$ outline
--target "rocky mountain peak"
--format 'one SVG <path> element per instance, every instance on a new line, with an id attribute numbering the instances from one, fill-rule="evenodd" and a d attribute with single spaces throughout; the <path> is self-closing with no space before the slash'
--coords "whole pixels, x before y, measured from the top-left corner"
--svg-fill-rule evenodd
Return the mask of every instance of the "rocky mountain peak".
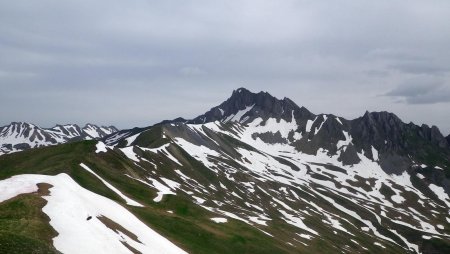
<path id="1" fill-rule="evenodd" d="M 442 148 L 448 147 L 448 143 L 440 131 L 436 126 L 429 127 L 428 125 L 424 124 L 420 126 L 416 125 L 412 122 L 408 124 L 404 123 L 399 117 L 392 113 L 383 111 L 384 112 L 366 112 L 363 117 L 354 120 L 355 124 L 353 129 L 361 133 L 363 139 L 369 136 L 372 138 L 383 138 L 386 140 L 390 140 L 397 143 L 404 141 L 407 136 L 416 135 L 423 139 L 439 145 Z M 403 145 L 407 147 L 407 144 Z"/>
<path id="2" fill-rule="evenodd" d="M 232 121 L 247 122 L 259 117 L 265 120 L 270 117 L 278 119 L 283 119 L 287 121 L 292 121 L 292 115 L 295 114 L 295 118 L 299 117 L 306 118 L 312 117 L 312 113 L 308 111 L 305 107 L 300 107 L 291 100 L 287 98 L 279 99 L 266 92 L 254 93 L 244 88 L 241 88 L 234 90 L 230 98 L 229 98 L 218 106 L 188 122 L 196 124 L 217 121 L 225 122 Z"/>
<path id="3" fill-rule="evenodd" d="M 449 158 L 449 140 L 442 135 L 437 127 L 425 125 L 419 126 L 412 123 L 405 123 L 396 115 L 387 111 L 375 112 L 367 112 L 362 116 L 353 120 L 349 120 L 329 114 L 314 114 L 304 107 L 300 107 L 288 98 L 279 99 L 266 92 L 254 93 L 244 88 L 240 88 L 233 91 L 230 97 L 219 105 L 192 120 L 178 119 L 170 121 L 165 121 L 159 124 L 179 123 L 198 124 L 217 122 L 222 127 L 227 123 L 233 122 L 241 124 L 240 128 L 245 128 L 257 125 L 259 130 L 251 135 L 251 139 L 257 139 L 270 144 L 290 144 L 298 151 L 310 155 L 314 155 L 323 150 L 330 156 L 337 156 L 346 165 L 358 164 L 361 153 L 371 160 L 379 162 L 381 166 L 386 172 L 400 174 L 409 168 L 413 162 L 411 158 L 415 157 L 417 161 L 428 161 L 433 154 L 441 153 L 446 155 L 442 157 Z M 130 131 L 126 137 L 136 134 L 136 131 Z M 247 125 L 252 122 L 255 125 Z"/>
<path id="4" fill-rule="evenodd" d="M 244 109 L 251 106 L 256 106 L 265 111 L 270 110 L 281 112 L 281 100 L 279 100 L 268 93 L 262 91 L 258 93 L 253 93 L 248 90 L 244 88 L 240 88 L 233 91 L 232 96 L 218 107 L 224 108 L 232 112 L 236 112 Z"/>
<path id="5" fill-rule="evenodd" d="M 7 126 L 3 126 L 5 127 L 9 127 L 16 130 L 26 128 L 39 128 L 35 125 L 30 123 L 22 122 L 12 122 Z"/>
<path id="6" fill-rule="evenodd" d="M 373 125 L 379 125 L 379 124 L 393 127 L 396 126 L 403 124 L 402 120 L 397 116 L 393 113 L 388 112 L 386 111 L 376 112 L 372 112 L 366 111 L 362 118 L 363 121 L 368 124 Z"/>
<path id="7" fill-rule="evenodd" d="M 352 130 L 357 136 L 361 137 L 361 141 L 366 142 L 375 141 L 379 143 L 385 142 L 391 140 L 399 140 L 403 137 L 399 136 L 406 125 L 403 121 L 394 114 L 386 111 L 380 112 L 370 112 L 366 111 L 366 112 L 363 116 L 352 121 Z"/>

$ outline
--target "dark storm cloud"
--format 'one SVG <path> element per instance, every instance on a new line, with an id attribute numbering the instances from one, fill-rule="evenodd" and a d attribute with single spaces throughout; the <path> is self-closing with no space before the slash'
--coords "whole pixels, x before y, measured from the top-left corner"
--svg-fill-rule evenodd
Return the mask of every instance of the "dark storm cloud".
<path id="1" fill-rule="evenodd" d="M 425 122 L 437 125 L 450 133 L 450 123 L 444 115 L 450 115 L 450 107 L 443 107 L 438 103 L 447 103 L 450 59 L 450 1 L 363 1 L 353 0 L 335 1 L 259 1 L 255 0 L 233 1 L 202 0 L 198 1 L 120 1 L 110 0 L 88 1 L 84 0 L 70 1 L 43 0 L 35 1 L 0 1 L 0 101 L 2 125 L 14 120 L 31 121 L 46 126 L 59 122 L 94 122 L 102 124 L 115 124 L 122 128 L 150 124 L 161 120 L 180 116 L 192 117 L 219 103 L 229 95 L 233 89 L 243 86 L 255 91 L 266 90 L 279 97 L 287 96 L 315 112 L 328 112 L 351 118 L 362 114 L 366 109 L 394 111 L 407 121 Z M 443 113 L 418 115 L 417 112 L 438 111 Z M 413 80 L 421 84 L 407 86 Z"/>

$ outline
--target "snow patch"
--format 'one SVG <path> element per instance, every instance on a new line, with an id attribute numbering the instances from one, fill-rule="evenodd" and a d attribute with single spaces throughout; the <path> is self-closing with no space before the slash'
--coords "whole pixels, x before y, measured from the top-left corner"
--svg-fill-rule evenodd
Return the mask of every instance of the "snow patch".
<path id="1" fill-rule="evenodd" d="M 244 109 L 239 111 L 230 119 L 224 122 L 232 121 L 235 121 L 240 122 L 242 117 L 248 112 L 256 105 L 254 104 L 255 105 L 248 106 Z"/>
<path id="2" fill-rule="evenodd" d="M 215 157 L 219 157 L 220 155 L 219 153 L 213 150 L 212 150 L 205 146 L 201 145 L 199 146 L 191 143 L 182 138 L 175 138 L 174 140 L 177 145 L 178 145 L 191 155 L 193 157 L 197 159 L 201 162 L 207 167 L 212 170 L 216 168 L 216 163 L 214 162 L 210 162 L 207 158 L 213 156 Z"/>
<path id="3" fill-rule="evenodd" d="M 139 149 L 157 154 L 157 153 L 161 153 L 174 162 L 181 166 L 183 165 L 169 152 L 167 148 L 170 146 L 170 143 L 168 143 L 161 146 L 162 147 L 154 148 L 150 148 L 138 147 Z"/>
<path id="4" fill-rule="evenodd" d="M 267 226 L 267 220 L 271 220 L 271 219 L 264 216 L 256 217 L 258 216 L 251 216 L 250 215 L 249 220 L 255 223 L 260 225 Z"/>
<path id="5" fill-rule="evenodd" d="M 143 205 L 131 199 L 126 196 L 116 188 L 110 184 L 97 174 L 91 169 L 83 163 L 81 163 L 80 166 L 95 176 L 100 180 L 101 180 L 103 184 L 104 184 L 110 189 L 118 195 L 123 199 L 125 200 L 127 204 L 132 206 L 143 207 Z"/>
<path id="6" fill-rule="evenodd" d="M 313 120 L 308 120 L 306 124 L 306 132 L 310 132 L 312 127 L 312 126 L 317 119 L 317 115 L 316 118 Z"/>
<path id="7" fill-rule="evenodd" d="M 196 201 L 198 204 L 203 204 L 206 200 L 202 198 L 194 196 L 192 196 Z"/>
<path id="8" fill-rule="evenodd" d="M 450 207 L 450 200 L 448 195 L 442 187 L 432 184 L 430 184 L 429 187 L 438 197 L 441 200 L 448 206 L 446 207 Z"/>
<path id="9" fill-rule="evenodd" d="M 136 162 L 139 162 L 140 161 L 136 154 L 133 150 L 134 147 L 132 146 L 129 147 L 121 148 L 120 149 L 124 155 L 130 159 Z"/>
<path id="10" fill-rule="evenodd" d="M 326 121 L 327 120 L 327 116 L 325 115 L 323 115 L 323 121 L 322 121 L 320 126 L 319 127 L 315 129 L 315 131 L 314 135 L 315 135 L 319 132 L 323 125 Z"/>
<path id="11" fill-rule="evenodd" d="M 155 202 L 160 202 L 162 199 L 164 194 L 165 195 L 176 195 L 170 188 L 165 185 L 161 183 L 155 179 L 148 177 L 147 179 L 151 181 L 152 182 L 152 186 L 158 190 L 157 197 L 156 197 L 152 200 Z"/>
<path id="12" fill-rule="evenodd" d="M 298 217 L 296 217 L 282 210 L 279 210 L 279 211 L 284 217 L 283 219 L 288 223 L 306 231 L 307 231 L 315 235 L 318 235 L 318 233 L 305 225 L 302 220 Z"/>
<path id="13" fill-rule="evenodd" d="M 94 152 L 98 153 L 103 152 L 107 152 L 107 147 L 103 142 L 99 141 L 96 145 L 96 151 Z"/>
<path id="14" fill-rule="evenodd" d="M 219 217 L 214 217 L 216 218 L 211 218 L 211 220 L 217 223 L 226 223 L 228 221 L 227 218 Z"/>
<path id="15" fill-rule="evenodd" d="M 141 133 L 137 133 L 139 134 L 136 134 L 125 139 L 127 143 L 125 144 L 128 146 L 130 146 L 136 139 Z"/>
<path id="16" fill-rule="evenodd" d="M 371 145 L 371 149 L 374 161 L 379 161 L 378 151 L 372 146 Z"/>
<path id="17" fill-rule="evenodd" d="M 306 234 L 296 234 L 303 238 L 310 240 L 313 239 L 313 236 Z"/>
<path id="18" fill-rule="evenodd" d="M 378 246 L 384 249 L 385 249 L 387 248 L 380 243 L 376 242 L 374 242 L 374 245 Z"/>

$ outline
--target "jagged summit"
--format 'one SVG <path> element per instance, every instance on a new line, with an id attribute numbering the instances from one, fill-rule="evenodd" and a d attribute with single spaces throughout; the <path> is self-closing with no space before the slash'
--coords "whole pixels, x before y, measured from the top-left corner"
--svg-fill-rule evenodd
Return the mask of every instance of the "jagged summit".
<path id="1" fill-rule="evenodd" d="M 218 122 L 222 124 L 231 123 L 237 123 L 244 126 L 249 125 L 263 127 L 268 131 L 253 134 L 251 138 L 272 144 L 291 144 L 297 151 L 315 156 L 320 150 L 326 150 L 329 155 L 339 155 L 339 160 L 346 165 L 352 165 L 360 162 L 360 155 L 363 154 L 374 160 L 377 159 L 385 171 L 398 174 L 405 171 L 412 164 L 411 156 L 425 160 L 432 157 L 434 153 L 440 153 L 440 149 L 448 151 L 450 147 L 448 139 L 441 134 L 437 127 L 430 127 L 426 125 L 419 126 L 412 123 L 406 124 L 395 114 L 387 111 L 375 112 L 366 111 L 364 115 L 353 120 L 349 120 L 330 114 L 314 114 L 304 107 L 300 107 L 288 98 L 279 99 L 266 92 L 254 93 L 245 88 L 238 88 L 232 92 L 231 96 L 219 105 L 191 120 L 180 118 L 170 121 L 164 121 L 157 125 L 164 125 L 173 123 L 190 124 L 204 124 Z M 108 143 L 114 143 L 123 138 L 127 138 L 142 130 L 127 131 L 125 130 L 109 139 Z M 373 149 L 378 150 L 377 154 L 373 154 Z"/>
<path id="2" fill-rule="evenodd" d="M 217 121 L 226 122 L 231 121 L 248 122 L 258 117 L 260 117 L 264 119 L 271 118 L 290 120 L 295 112 L 295 117 L 310 118 L 314 115 L 304 107 L 300 107 L 291 100 L 287 98 L 281 99 L 283 100 L 278 99 L 267 92 L 254 93 L 244 88 L 240 88 L 233 91 L 232 96 L 219 105 L 213 108 L 204 114 L 199 116 L 187 122 L 196 124 Z"/>
<path id="3" fill-rule="evenodd" d="M 348 120 L 329 114 L 315 115 L 304 107 L 300 107 L 289 98 L 279 99 L 266 92 L 254 93 L 244 88 L 240 88 L 233 91 L 232 95 L 224 102 L 192 120 L 185 122 L 192 124 L 201 124 L 218 121 L 222 123 L 237 122 L 244 125 L 253 122 L 258 118 L 262 119 L 261 125 L 265 125 L 268 119 L 283 120 L 287 123 L 295 123 L 297 127 L 286 137 L 282 138 L 276 133 L 266 133 L 254 134 L 253 137 L 271 143 L 285 143 L 290 142 L 299 151 L 314 155 L 321 149 L 325 149 L 331 154 L 341 154 L 340 158 L 344 164 L 352 165 L 360 161 L 358 154 L 365 154 L 374 160 L 375 156 L 372 152 L 372 147 L 380 152 L 380 162 L 385 170 L 392 173 L 401 173 L 409 167 L 412 161 L 406 157 L 413 155 L 422 159 L 430 157 L 440 149 L 450 149 L 449 141 L 442 135 L 437 127 L 430 127 L 426 125 L 418 126 L 412 123 L 406 124 L 395 114 L 387 111 L 375 112 L 366 111 L 363 116 L 352 120 Z M 344 147 L 339 147 L 340 143 L 347 140 L 351 136 L 353 141 Z M 296 138 L 294 133 L 299 133 Z"/>

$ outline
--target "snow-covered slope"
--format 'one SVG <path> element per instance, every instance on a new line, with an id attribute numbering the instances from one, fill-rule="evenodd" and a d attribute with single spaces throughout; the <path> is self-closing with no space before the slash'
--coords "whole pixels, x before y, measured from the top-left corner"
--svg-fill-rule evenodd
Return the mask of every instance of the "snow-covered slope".
<path id="1" fill-rule="evenodd" d="M 141 253 L 185 253 L 185 252 L 146 225 L 124 207 L 109 199 L 87 190 L 80 186 L 68 174 L 60 174 L 55 176 L 37 175 L 19 175 L 0 181 L 0 203 L 21 194 L 33 193 L 38 190 L 37 184 L 44 183 L 51 185 L 49 195 L 42 197 L 48 202 L 42 211 L 49 216 L 51 225 L 59 234 L 52 240 L 56 249 L 62 253 L 103 253 L 107 254 L 114 253 L 133 253 L 137 250 Z"/>
<path id="2" fill-rule="evenodd" d="M 336 148 L 339 152 L 334 156 L 325 149 L 320 149 L 313 155 L 297 151 L 294 145 L 295 140 L 282 143 L 266 143 L 257 136 L 263 133 L 276 133 L 285 138 L 289 135 L 299 138 L 303 135 L 296 132 L 298 124 L 293 120 L 289 122 L 270 119 L 263 124 L 260 118 L 247 124 L 214 122 L 203 124 L 184 124 L 180 123 L 165 125 L 160 133 L 168 143 L 156 148 L 147 148 L 139 145 L 146 132 L 135 137 L 132 145 L 120 149 L 126 157 L 147 170 L 145 183 L 164 195 L 178 195 L 182 193 L 191 197 L 192 201 L 221 217 L 237 219 L 275 236 L 270 222 L 281 220 L 291 226 L 284 231 L 292 233 L 290 244 L 307 244 L 316 238 L 328 239 L 327 231 L 357 243 L 363 251 L 370 244 L 390 249 L 401 248 L 405 251 L 418 252 L 423 239 L 436 238 L 450 240 L 450 198 L 444 189 L 445 181 L 436 181 L 431 175 L 440 173 L 431 165 L 413 166 L 400 174 L 386 173 L 379 164 L 378 151 L 372 147 L 370 159 L 363 151 L 357 153 L 359 162 L 347 165 L 338 159 L 352 143 L 352 137 L 344 133 L 345 139 L 339 141 Z M 199 170 L 184 159 L 176 156 L 180 148 L 216 176 L 211 180 L 207 181 L 191 171 Z M 172 164 L 175 174 L 170 176 L 158 164 L 161 158 L 156 160 L 154 156 L 163 157 L 166 162 Z M 371 241 L 362 243 L 361 236 L 368 237 Z"/>
<path id="3" fill-rule="evenodd" d="M 14 122 L 6 126 L 0 127 L 0 155 L 2 154 L 20 151 L 31 148 L 46 146 L 64 143 L 70 141 L 89 139 L 96 139 L 104 137 L 118 131 L 114 126 L 106 127 L 100 127 L 90 124 L 88 124 L 82 128 L 75 124 L 57 125 L 52 128 L 41 128 L 33 124 L 21 122 Z"/>
<path id="4" fill-rule="evenodd" d="M 91 124 L 86 124 L 82 129 L 82 130 L 89 138 L 96 139 L 102 138 L 118 131 L 118 129 L 113 126 L 108 126 L 110 127 L 103 126 L 99 127 L 95 125 Z"/>

